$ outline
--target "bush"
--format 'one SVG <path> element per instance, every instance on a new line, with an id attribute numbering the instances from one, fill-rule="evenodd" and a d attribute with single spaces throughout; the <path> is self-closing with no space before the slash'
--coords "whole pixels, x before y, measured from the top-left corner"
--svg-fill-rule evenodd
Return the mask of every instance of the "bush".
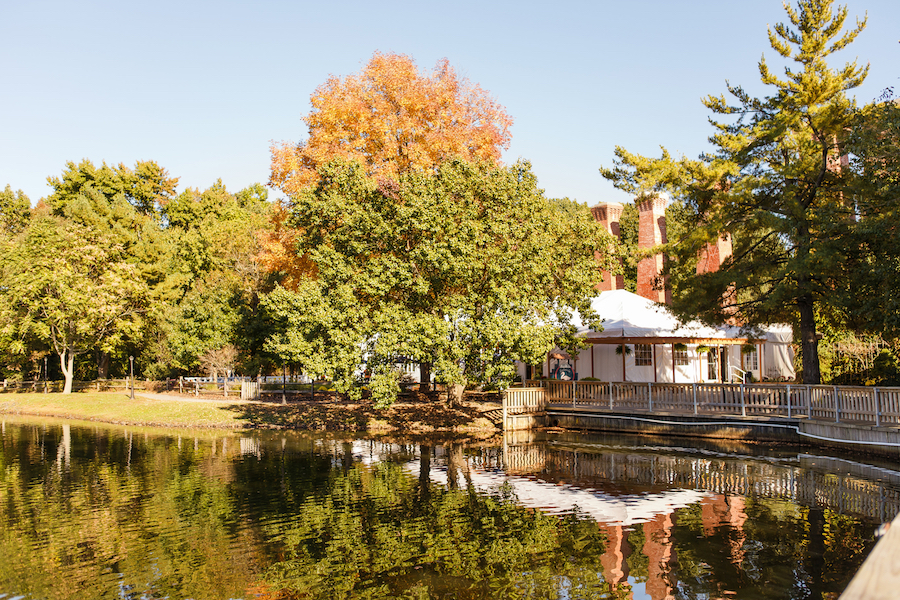
<path id="1" fill-rule="evenodd" d="M 400 389 L 399 381 L 400 379 L 398 372 L 385 367 L 376 367 L 369 380 L 369 390 L 376 409 L 382 410 L 390 407 L 399 393 Z"/>
<path id="2" fill-rule="evenodd" d="M 889 349 L 882 349 L 873 362 L 872 375 L 878 385 L 882 385 L 893 386 L 900 385 L 900 365 L 896 356 Z"/>

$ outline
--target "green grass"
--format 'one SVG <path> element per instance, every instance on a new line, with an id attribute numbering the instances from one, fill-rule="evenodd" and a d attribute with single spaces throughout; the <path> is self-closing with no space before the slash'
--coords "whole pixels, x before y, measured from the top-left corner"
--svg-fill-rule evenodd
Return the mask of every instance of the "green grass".
<path id="1" fill-rule="evenodd" d="M 174 427 L 191 427 L 240 429 L 248 426 L 249 422 L 239 416 L 242 411 L 236 411 L 226 402 L 195 402 L 172 400 L 161 400 L 137 397 L 132 401 L 127 393 L 120 392 L 53 394 L 18 393 L 0 394 L 0 413 L 5 413 L 50 416 L 122 424 Z"/>

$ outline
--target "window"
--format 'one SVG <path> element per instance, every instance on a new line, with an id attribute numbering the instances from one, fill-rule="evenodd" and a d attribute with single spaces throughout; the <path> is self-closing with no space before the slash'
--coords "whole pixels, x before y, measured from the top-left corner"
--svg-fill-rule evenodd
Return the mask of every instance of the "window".
<path id="1" fill-rule="evenodd" d="M 653 354 L 651 345 L 635 345 L 635 366 L 652 366 L 653 362 Z"/>
<path id="2" fill-rule="evenodd" d="M 707 375 L 707 379 L 712 380 L 718 380 L 718 348 L 712 346 L 707 353 L 707 364 L 708 370 Z"/>
<path id="3" fill-rule="evenodd" d="M 688 352 L 687 348 L 680 349 L 676 347 L 674 351 L 674 355 L 675 365 L 680 366 L 685 366 L 689 365 L 689 359 Z"/>
<path id="4" fill-rule="evenodd" d="M 752 346 L 752 349 L 746 349 L 744 352 L 744 369 L 748 371 L 755 371 L 759 369 L 758 353 L 758 349 L 756 346 Z"/>

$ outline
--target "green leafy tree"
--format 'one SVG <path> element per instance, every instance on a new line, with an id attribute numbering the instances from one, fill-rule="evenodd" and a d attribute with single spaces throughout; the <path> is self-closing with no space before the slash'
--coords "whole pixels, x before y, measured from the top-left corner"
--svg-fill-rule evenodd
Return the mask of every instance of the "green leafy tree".
<path id="1" fill-rule="evenodd" d="M 89 197 L 93 194 L 99 195 L 110 201 L 116 198 L 123 198 L 140 213 L 155 216 L 174 197 L 178 179 L 170 177 L 168 171 L 153 161 L 138 161 L 133 169 L 121 164 L 115 167 L 109 167 L 104 163 L 98 168 L 90 160 L 84 160 L 77 164 L 68 161 L 61 177 L 48 177 L 48 182 L 54 190 L 45 200 L 57 214 L 64 213 L 69 205 L 81 197 Z"/>
<path id="2" fill-rule="evenodd" d="M 696 160 L 675 160 L 664 150 L 660 159 L 648 159 L 617 147 L 615 167 L 600 171 L 622 189 L 639 194 L 666 189 L 682 200 L 696 223 L 666 249 L 677 268 L 668 270 L 673 291 L 672 310 L 683 317 L 699 317 L 710 323 L 720 323 L 732 317 L 748 327 L 775 322 L 796 322 L 801 339 L 804 383 L 820 382 L 815 307 L 847 286 L 853 275 L 847 268 L 855 210 L 847 191 L 849 170 L 841 167 L 842 145 L 856 116 L 855 104 L 846 93 L 861 84 L 869 69 L 850 62 L 838 69 L 830 68 L 827 57 L 849 45 L 865 27 L 865 19 L 845 32 L 846 6 L 832 10 L 832 0 L 800 0 L 797 7 L 785 6 L 790 24 L 779 24 L 769 31 L 769 43 L 780 56 L 796 63 L 796 68 L 786 67 L 782 78 L 773 73 L 764 57 L 759 63 L 760 80 L 773 91 L 768 97 L 754 98 L 738 85 L 727 85 L 733 104 L 723 96 L 708 96 L 703 102 L 721 121 L 712 120 L 716 133 L 710 138 L 715 151 Z M 692 267 L 704 246 L 726 231 L 733 235 L 734 254 L 717 272 L 697 275 Z"/>
<path id="3" fill-rule="evenodd" d="M 24 229 L 28 222 L 31 214 L 31 204 L 29 199 L 21 190 L 14 192 L 8 184 L 3 191 L 0 191 L 0 232 L 10 235 L 14 235 Z"/>
<path id="4" fill-rule="evenodd" d="M 17 236 L 27 226 L 31 216 L 31 204 L 27 196 L 22 191 L 14 192 L 9 184 L 0 193 L 0 253 L 6 254 L 14 252 Z M 23 338 L 10 328 L 0 328 L 0 369 L 4 378 L 22 379 L 26 374 L 28 358 L 37 358 L 45 348 L 41 346 L 40 341 L 28 336 Z"/>
<path id="5" fill-rule="evenodd" d="M 4 337 L 17 340 L 16 351 L 25 352 L 25 340 L 32 336 L 49 345 L 57 353 L 65 380 L 64 393 L 71 393 L 75 356 L 95 348 L 108 351 L 139 331 L 145 306 L 147 286 L 118 244 L 108 235 L 91 228 L 56 217 L 45 215 L 34 219 L 22 233 L 16 243 L 6 246 L 0 260 L 0 270 L 4 283 L 0 297 L 0 313 L 3 321 Z"/>
<path id="6" fill-rule="evenodd" d="M 900 102 L 890 99 L 879 99 L 860 111 L 847 144 L 854 175 L 853 196 L 858 220 L 853 228 L 855 253 L 851 256 L 846 268 L 855 274 L 854 286 L 840 297 L 842 310 L 851 317 L 851 325 L 888 338 L 897 338 L 900 334 L 900 303 L 898 286 L 894 284 L 900 277 L 900 233 L 897 222 L 900 211 Z"/>
<path id="7" fill-rule="evenodd" d="M 175 371 L 190 371 L 200 367 L 201 359 L 234 345 L 241 351 L 239 360 L 246 369 L 259 368 L 263 333 L 257 309 L 259 291 L 270 288 L 270 276 L 259 267 L 256 257 L 259 252 L 258 232 L 269 227 L 272 206 L 263 187 L 257 184 L 235 194 L 230 193 L 220 180 L 204 191 L 189 189 L 168 202 L 161 210 L 167 244 L 164 281 L 159 310 L 155 312 L 155 327 L 151 330 L 144 356 L 147 369 L 155 376 L 163 376 Z"/>
<path id="8" fill-rule="evenodd" d="M 505 384 L 514 378 L 514 360 L 536 363 L 559 336 L 571 335 L 570 317 L 576 309 L 589 321 L 595 321 L 589 307 L 598 273 L 593 251 L 609 246 L 609 238 L 587 213 L 568 215 L 544 199 L 526 162 L 503 168 L 454 162 L 443 163 L 435 172 L 416 171 L 402 176 L 399 182 L 371 179 L 358 163 L 332 163 L 320 170 L 320 184 L 293 197 L 292 225 L 305 232 L 298 240 L 298 252 L 310 256 L 317 274 L 302 281 L 295 292 L 277 288 L 264 302 L 277 327 L 268 347 L 286 361 L 302 364 L 309 373 L 334 379 L 340 392 L 353 392 L 354 373 L 366 360 L 380 407 L 391 403 L 397 392 L 390 366 L 400 357 L 433 364 L 436 380 L 450 386 L 450 403 L 458 401 L 469 382 Z"/>
<path id="9" fill-rule="evenodd" d="M 124 258 L 147 284 L 148 309 L 143 321 L 145 328 L 137 337 L 122 338 L 117 346 L 108 347 L 104 350 L 93 349 L 97 355 L 97 375 L 102 378 L 109 377 L 112 362 L 124 370 L 128 354 L 141 355 L 139 348 L 146 346 L 145 339 L 151 336 L 160 310 L 166 305 L 169 274 L 168 254 L 171 248 L 170 237 L 165 231 L 160 210 L 172 200 L 178 180 L 169 176 L 165 169 L 151 161 L 138 161 L 132 169 L 123 165 L 112 167 L 104 164 L 97 168 L 89 159 L 78 163 L 68 162 L 60 177 L 51 177 L 47 179 L 53 191 L 44 201 L 53 214 L 101 232 L 121 249 Z M 138 359 L 139 366 L 146 361 Z"/>

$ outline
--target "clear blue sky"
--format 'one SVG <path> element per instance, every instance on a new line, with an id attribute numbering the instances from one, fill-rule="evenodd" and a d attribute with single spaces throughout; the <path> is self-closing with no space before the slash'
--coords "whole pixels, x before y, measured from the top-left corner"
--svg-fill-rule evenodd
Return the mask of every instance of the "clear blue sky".
<path id="1" fill-rule="evenodd" d="M 445 56 L 460 73 L 489 91 L 515 119 L 512 143 L 504 160 L 529 159 L 548 196 L 573 198 L 586 203 L 628 199 L 599 176 L 598 167 L 611 165 L 615 145 L 646 154 L 657 154 L 659 145 L 692 157 L 705 149 L 710 130 L 700 97 L 724 92 L 726 79 L 761 94 L 756 66 L 763 51 L 772 66 L 784 65 L 767 45 L 766 26 L 787 20 L 779 0 L 721 1 L 615 1 L 499 2 L 462 0 L 455 2 L 359 1 L 347 2 L 158 0 L 154 2 L 0 0 L 0 185 L 21 189 L 35 202 L 49 192 L 45 178 L 60 174 L 67 160 L 133 164 L 142 158 L 155 160 L 180 179 L 179 189 L 210 186 L 218 177 L 233 191 L 268 178 L 270 140 L 302 140 L 306 134 L 301 118 L 309 109 L 309 95 L 329 76 L 358 72 L 376 50 L 410 54 L 424 70 Z M 849 21 L 868 12 L 868 29 L 837 59 L 872 63 L 869 79 L 854 95 L 863 104 L 891 84 L 900 92 L 900 3 L 896 0 L 852 0 Z"/>

